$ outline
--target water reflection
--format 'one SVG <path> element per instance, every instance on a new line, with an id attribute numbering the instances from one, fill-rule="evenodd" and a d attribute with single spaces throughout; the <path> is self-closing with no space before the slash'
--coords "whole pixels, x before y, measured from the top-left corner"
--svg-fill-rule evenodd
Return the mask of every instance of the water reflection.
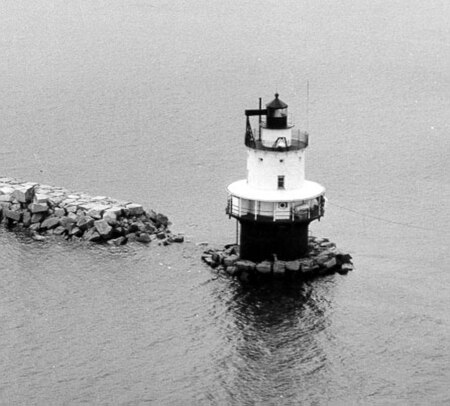
<path id="1" fill-rule="evenodd" d="M 222 324 L 224 337 L 228 345 L 226 353 L 222 353 L 218 364 L 221 383 L 228 396 L 242 403 L 277 402 L 284 400 L 304 399 L 307 391 L 311 391 L 311 396 L 320 396 L 315 387 L 316 380 L 325 378 L 327 357 L 325 349 L 326 339 L 324 332 L 330 321 L 328 314 L 331 306 L 327 292 L 314 282 L 308 283 L 279 282 L 254 286 L 232 284 L 229 295 L 226 299 L 226 318 Z"/>

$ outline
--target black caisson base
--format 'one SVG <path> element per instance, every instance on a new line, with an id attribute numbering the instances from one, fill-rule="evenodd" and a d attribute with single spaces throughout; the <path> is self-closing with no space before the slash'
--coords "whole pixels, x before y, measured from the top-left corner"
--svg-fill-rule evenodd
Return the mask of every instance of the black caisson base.
<path id="1" fill-rule="evenodd" d="M 272 260 L 274 253 L 279 260 L 292 260 L 300 258 L 306 255 L 308 251 L 308 222 L 296 223 L 262 222 L 241 220 L 240 245 L 240 258 L 255 261 L 262 261 L 266 259 Z"/>

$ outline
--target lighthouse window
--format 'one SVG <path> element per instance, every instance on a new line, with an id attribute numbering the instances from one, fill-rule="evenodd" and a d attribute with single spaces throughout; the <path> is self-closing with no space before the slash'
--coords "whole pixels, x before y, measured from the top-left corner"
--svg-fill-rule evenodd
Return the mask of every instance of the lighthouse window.
<path id="1" fill-rule="evenodd" d="M 263 158 L 259 158 L 259 161 L 262 162 L 263 160 Z"/>
<path id="2" fill-rule="evenodd" d="M 285 179 L 284 178 L 286 177 L 282 176 L 278 176 L 278 187 L 279 189 L 283 189 L 284 187 L 284 181 Z"/>
<path id="3" fill-rule="evenodd" d="M 280 161 L 278 162 L 283 163 L 284 161 L 284 159 L 280 159 Z"/>

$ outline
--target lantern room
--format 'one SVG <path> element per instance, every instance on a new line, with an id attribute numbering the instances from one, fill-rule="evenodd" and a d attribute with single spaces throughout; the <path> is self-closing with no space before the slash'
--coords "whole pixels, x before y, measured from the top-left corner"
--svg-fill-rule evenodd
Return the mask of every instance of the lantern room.
<path id="1" fill-rule="evenodd" d="M 277 92 L 275 95 L 275 99 L 266 105 L 266 115 L 267 119 L 266 124 L 267 128 L 274 129 L 283 129 L 288 127 L 288 123 L 287 116 L 288 118 L 287 109 L 288 105 L 279 99 L 279 95 Z"/>

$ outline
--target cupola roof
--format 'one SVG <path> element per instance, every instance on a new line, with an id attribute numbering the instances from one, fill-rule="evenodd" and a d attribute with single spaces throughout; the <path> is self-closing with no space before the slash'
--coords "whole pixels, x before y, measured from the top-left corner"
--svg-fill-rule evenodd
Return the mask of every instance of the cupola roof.
<path id="1" fill-rule="evenodd" d="M 275 93 L 275 99 L 266 105 L 267 108 L 274 109 L 284 109 L 288 107 L 288 105 L 279 99 L 279 94 L 277 93 Z"/>

